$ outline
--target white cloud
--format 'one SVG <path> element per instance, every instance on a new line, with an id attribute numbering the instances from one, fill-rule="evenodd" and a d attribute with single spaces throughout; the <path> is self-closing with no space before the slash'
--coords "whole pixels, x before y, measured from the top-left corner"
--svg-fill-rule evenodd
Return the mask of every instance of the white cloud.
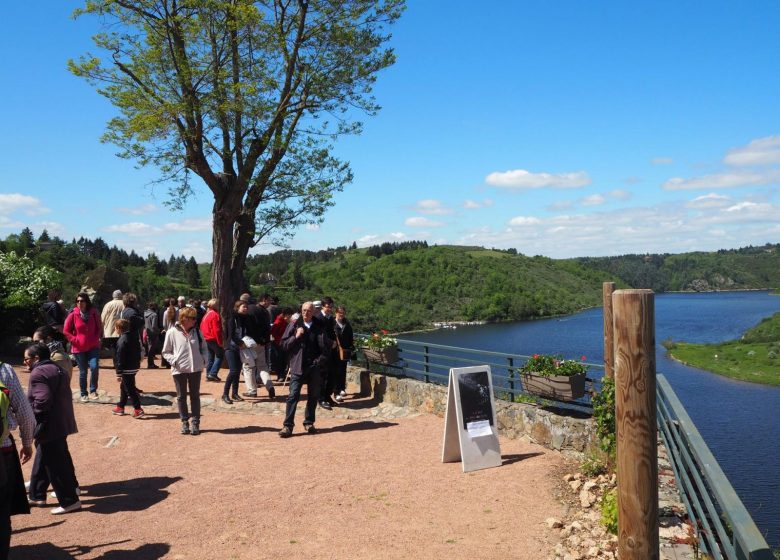
<path id="1" fill-rule="evenodd" d="M 604 204 L 606 200 L 604 196 L 600 194 L 594 194 L 583 198 L 579 201 L 582 206 L 596 206 Z"/>
<path id="2" fill-rule="evenodd" d="M 534 173 L 521 169 L 502 172 L 495 172 L 491 173 L 485 178 L 485 182 L 490 185 L 501 188 L 516 189 L 557 188 L 565 189 L 570 188 L 578 188 L 583 187 L 591 183 L 591 179 L 586 172 L 582 171 L 570 173 L 555 174 L 547 173 Z"/>
<path id="3" fill-rule="evenodd" d="M 508 224 L 511 226 L 518 226 L 535 225 L 541 223 L 541 221 L 539 218 L 526 216 L 518 216 L 509 220 Z"/>
<path id="4" fill-rule="evenodd" d="M 102 228 L 103 231 L 113 233 L 121 233 L 129 235 L 149 235 L 161 232 L 160 228 L 141 222 L 131 222 L 129 223 L 112 225 Z"/>
<path id="5" fill-rule="evenodd" d="M 393 238 L 397 240 L 403 240 L 407 238 L 406 234 L 402 232 L 393 232 L 389 235 Z"/>
<path id="6" fill-rule="evenodd" d="M 771 169 L 762 171 L 752 171 L 742 170 L 725 172 L 687 179 L 681 178 L 671 178 L 662 185 L 664 190 L 720 189 L 773 184 L 780 184 L 780 169 Z"/>
<path id="7" fill-rule="evenodd" d="M 185 232 L 212 231 L 212 217 L 207 218 L 193 219 L 185 219 L 179 222 L 174 222 L 166 223 L 162 228 L 167 231 Z"/>
<path id="8" fill-rule="evenodd" d="M 59 222 L 43 221 L 35 224 L 35 230 L 41 232 L 45 229 L 50 235 L 56 235 L 58 236 L 64 234 L 66 230 L 65 226 Z"/>
<path id="9" fill-rule="evenodd" d="M 49 213 L 51 210 L 43 205 L 38 198 L 18 193 L 10 193 L 6 194 L 0 194 L 0 215 L 9 215 L 15 213 L 20 212 L 28 216 L 34 216 Z"/>
<path id="10" fill-rule="evenodd" d="M 412 206 L 412 210 L 419 213 L 430 215 L 448 215 L 453 213 L 453 210 L 445 206 L 441 201 L 432 199 L 424 199 L 418 201 Z"/>
<path id="11" fill-rule="evenodd" d="M 554 211 L 566 210 L 572 207 L 574 204 L 572 200 L 559 200 L 554 202 L 547 207 L 549 210 Z"/>
<path id="12" fill-rule="evenodd" d="M 763 165 L 768 165 L 780 163 L 780 135 L 772 136 L 761 138 L 751 141 L 747 146 L 731 149 L 724 158 L 724 162 L 729 165 L 740 166 Z"/>
<path id="13" fill-rule="evenodd" d="M 139 206 L 133 207 L 125 207 L 117 208 L 117 212 L 122 214 L 135 215 L 143 215 L 151 213 L 157 210 L 156 206 L 152 204 L 144 204 Z"/>
<path id="14" fill-rule="evenodd" d="M 628 200 L 633 196 L 630 192 L 623 189 L 614 189 L 608 193 L 610 197 L 620 200 Z"/>
<path id="15" fill-rule="evenodd" d="M 675 201 L 651 207 L 618 208 L 614 210 L 536 218 L 531 216 L 520 216 L 512 219 L 502 228 L 479 227 L 462 232 L 462 236 L 452 242 L 459 244 L 505 248 L 514 247 L 524 254 L 541 254 L 556 258 L 643 253 L 675 253 L 698 250 L 708 251 L 776 241 L 780 231 L 777 217 L 780 213 L 780 205 L 743 199 L 731 202 L 725 206 L 709 206 L 705 203 L 697 207 L 690 207 Z"/>
<path id="16" fill-rule="evenodd" d="M 377 243 L 379 239 L 379 236 L 374 234 L 370 234 L 361 237 L 356 240 L 357 245 L 363 247 L 373 245 Z"/>
<path id="17" fill-rule="evenodd" d="M 463 204 L 463 208 L 468 209 L 476 209 L 489 207 L 493 206 L 494 202 L 491 198 L 486 198 L 481 201 L 477 201 L 470 199 L 466 199 Z"/>
<path id="18" fill-rule="evenodd" d="M 14 221 L 5 216 L 0 215 L 0 229 L 21 229 L 26 225 L 23 223 L 18 221 Z"/>
<path id="19" fill-rule="evenodd" d="M 656 157 L 651 160 L 651 164 L 656 166 L 665 165 L 670 165 L 674 163 L 673 159 L 669 157 Z"/>
<path id="20" fill-rule="evenodd" d="M 412 227 L 422 227 L 431 228 L 440 227 L 446 224 L 443 222 L 432 220 L 428 218 L 422 217 L 410 217 L 405 220 L 405 225 Z"/>
<path id="21" fill-rule="evenodd" d="M 320 224 L 310 223 L 309 223 L 305 225 L 305 229 L 309 231 L 319 231 L 320 229 Z"/>
<path id="22" fill-rule="evenodd" d="M 686 203 L 686 206 L 690 208 L 716 208 L 725 206 L 729 204 L 731 200 L 730 197 L 713 193 L 708 193 L 710 194 L 700 196 Z"/>

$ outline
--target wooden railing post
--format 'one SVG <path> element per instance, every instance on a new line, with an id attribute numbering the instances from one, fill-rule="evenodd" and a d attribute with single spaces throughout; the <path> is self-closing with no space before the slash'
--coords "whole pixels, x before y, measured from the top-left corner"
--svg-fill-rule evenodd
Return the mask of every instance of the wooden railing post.
<path id="1" fill-rule="evenodd" d="M 610 379 L 614 379 L 614 349 L 613 312 L 612 295 L 615 290 L 615 282 L 603 282 L 603 318 L 604 340 L 604 377 Z"/>
<path id="2" fill-rule="evenodd" d="M 618 498 L 618 552 L 621 560 L 659 559 L 657 438 L 656 417 L 656 374 L 655 351 L 654 297 L 652 290 L 616 290 L 613 295 L 613 328 L 615 339 L 615 355 Z"/>

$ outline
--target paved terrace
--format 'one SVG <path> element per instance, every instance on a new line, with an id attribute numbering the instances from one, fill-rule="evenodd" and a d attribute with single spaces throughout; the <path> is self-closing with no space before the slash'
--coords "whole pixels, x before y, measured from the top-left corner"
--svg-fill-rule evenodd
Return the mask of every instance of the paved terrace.
<path id="1" fill-rule="evenodd" d="M 113 370 L 106 359 L 101 364 L 100 401 L 74 405 L 80 431 L 68 440 L 83 490 L 83 510 L 63 516 L 50 516 L 51 507 L 35 508 L 31 515 L 13 517 L 12 560 L 102 559 L 106 560 L 303 558 L 310 559 L 377 558 L 526 559 L 549 558 L 560 537 L 543 520 L 564 515 L 564 505 L 553 496 L 565 464 L 560 454 L 519 439 L 500 438 L 503 466 L 463 475 L 460 463 L 441 463 L 444 419 L 431 415 L 412 413 L 403 408 L 351 396 L 331 412 L 318 408 L 316 436 L 302 431 L 302 401 L 293 438 L 279 439 L 287 388 L 277 382 L 274 402 L 265 395 L 231 407 L 219 402 L 223 384 L 202 382 L 202 436 L 182 436 L 174 402 L 175 392 L 169 369 L 140 370 L 137 383 L 144 391 L 146 418 L 135 420 L 110 414 L 119 390 Z M 28 383 L 25 368 L 14 362 L 23 384 Z M 78 388 L 77 369 L 71 387 Z M 23 467 L 28 477 L 31 462 Z"/>

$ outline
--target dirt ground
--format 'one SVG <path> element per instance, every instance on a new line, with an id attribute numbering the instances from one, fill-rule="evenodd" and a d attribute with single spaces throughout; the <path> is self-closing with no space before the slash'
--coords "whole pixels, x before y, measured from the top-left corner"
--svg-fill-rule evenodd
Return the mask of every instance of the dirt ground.
<path id="1" fill-rule="evenodd" d="M 144 405 L 147 416 L 139 420 L 111 415 L 111 396 L 119 392 L 113 371 L 104 360 L 99 385 L 107 393 L 100 403 L 74 404 L 80 432 L 68 439 L 83 495 L 83 510 L 62 516 L 49 515 L 57 500 L 49 499 L 49 507 L 34 508 L 31 515 L 13 517 L 12 560 L 101 559 L 105 560 L 306 558 L 310 559 L 437 558 L 460 559 L 550 558 L 558 537 L 543 522 L 548 517 L 562 517 L 564 506 L 555 497 L 555 485 L 566 460 L 560 454 L 521 440 L 500 439 L 503 466 L 464 474 L 459 463 L 441 463 L 444 419 L 430 415 L 419 415 L 351 396 L 332 412 L 317 409 L 317 435 L 304 434 L 301 426 L 303 406 L 299 406 L 293 438 L 278 438 L 287 389 L 278 384 L 274 403 L 264 394 L 250 410 L 230 413 L 224 404 L 210 404 L 202 411 L 202 436 L 180 436 L 177 410 L 163 399 L 175 395 L 169 370 L 141 370 L 137 382 L 154 405 Z M 203 382 L 201 392 L 206 403 L 219 398 L 223 385 Z M 13 364 L 26 388 L 27 376 L 23 366 Z M 77 370 L 71 387 L 78 387 Z M 28 477 L 31 462 L 23 467 Z"/>

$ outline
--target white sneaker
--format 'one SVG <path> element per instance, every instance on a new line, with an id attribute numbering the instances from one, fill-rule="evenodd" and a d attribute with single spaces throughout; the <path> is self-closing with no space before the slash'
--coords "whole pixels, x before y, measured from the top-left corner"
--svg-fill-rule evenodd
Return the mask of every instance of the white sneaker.
<path id="1" fill-rule="evenodd" d="M 339 403 L 343 403 L 344 399 L 340 394 L 334 397 L 334 400 Z"/>
<path id="2" fill-rule="evenodd" d="M 93 392 L 89 394 L 89 399 L 92 400 L 98 400 L 99 398 L 98 394 L 95 392 Z"/>
<path id="3" fill-rule="evenodd" d="M 88 402 L 88 396 L 86 395 L 81 395 L 79 399 L 81 403 L 85 403 Z"/>
<path id="4" fill-rule="evenodd" d="M 30 481 L 25 481 L 25 489 L 28 493 L 29 492 L 30 486 Z"/>
<path id="5" fill-rule="evenodd" d="M 79 496 L 84 495 L 79 487 L 76 487 L 75 492 L 77 496 Z M 49 496 L 54 499 L 58 498 L 55 491 L 53 491 L 49 493 Z"/>
<path id="6" fill-rule="evenodd" d="M 54 508 L 51 512 L 52 515 L 59 515 L 79 510 L 82 506 L 82 502 L 78 501 L 66 507 L 60 507 Z"/>
<path id="7" fill-rule="evenodd" d="M 346 394 L 345 390 L 341 390 L 339 393 L 339 396 L 344 397 L 346 397 L 347 396 L 347 392 Z"/>

